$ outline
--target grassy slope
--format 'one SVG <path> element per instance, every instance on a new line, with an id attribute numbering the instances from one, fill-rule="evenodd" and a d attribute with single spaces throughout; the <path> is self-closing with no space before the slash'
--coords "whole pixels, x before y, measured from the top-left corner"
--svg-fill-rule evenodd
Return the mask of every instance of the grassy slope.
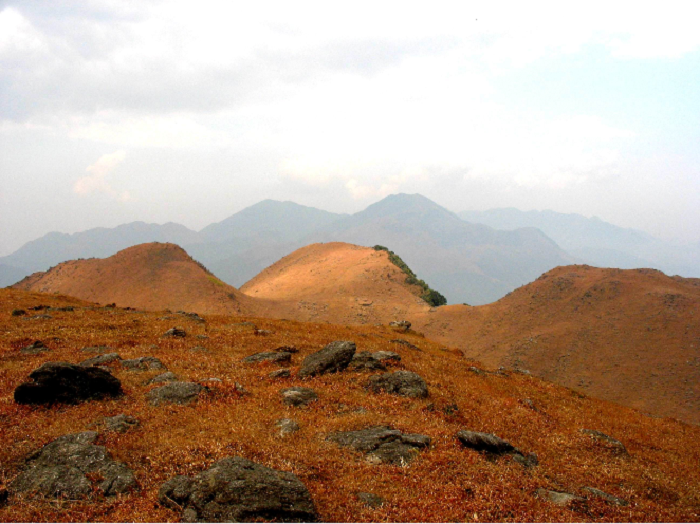
<path id="1" fill-rule="evenodd" d="M 84 430 L 104 416 L 126 413 L 141 419 L 141 427 L 125 434 L 103 434 L 100 439 L 117 458 L 133 468 L 143 490 L 119 499 L 66 503 L 12 500 L 0 510 L 0 521 L 175 521 L 180 515 L 157 504 L 157 488 L 174 474 L 195 474 L 223 456 L 240 455 L 272 467 L 294 472 L 309 488 L 323 521 L 549 521 L 626 520 L 697 521 L 700 516 L 699 428 L 668 419 L 652 419 L 624 407 L 588 398 L 543 380 L 520 374 L 478 376 L 467 370 L 474 363 L 415 334 L 398 335 L 384 327 L 345 326 L 209 315 L 204 326 L 185 319 L 159 320 L 163 314 L 80 308 L 73 312 L 51 312 L 53 320 L 29 320 L 9 315 L 12 309 L 38 305 L 87 305 L 74 299 L 0 289 L 0 441 L 0 484 L 12 481 L 26 454 L 60 435 Z M 159 357 L 173 372 L 195 381 L 218 376 L 224 382 L 193 407 L 150 407 L 145 401 L 145 380 L 155 374 L 114 370 L 127 391 L 124 399 L 48 408 L 15 405 L 11 393 L 30 371 L 46 360 L 78 361 L 87 357 L 80 347 L 108 343 L 125 358 L 148 355 Z M 285 344 L 297 345 L 292 366 L 294 372 L 305 356 L 337 338 L 355 340 L 359 350 L 393 350 L 403 355 L 400 367 L 420 373 L 427 381 L 432 396 L 424 401 L 369 394 L 362 388 L 369 375 L 349 372 L 302 381 L 295 379 L 272 381 L 266 375 L 276 367 L 242 365 L 241 357 Z M 330 431 L 362 428 L 373 424 L 389 424 L 401 430 L 431 435 L 434 444 L 406 468 L 365 464 L 361 456 L 324 440 Z M 458 445 L 453 434 L 462 427 L 494 433 L 539 456 L 540 466 L 530 471 L 504 458 L 493 462 Z M 561 509 L 532 497 L 538 487 L 575 491 L 586 484 L 631 500 L 630 508 L 615 508 L 595 499 L 577 509 Z M 283 407 L 277 390 L 294 385 L 314 387 L 321 400 L 305 410 Z M 597 429 L 617 437 L 628 447 L 630 457 L 618 456 L 580 432 L 581 428 Z M 280 417 L 295 417 L 303 429 L 282 440 L 275 436 L 274 422 Z M 353 496 L 354 491 L 370 491 L 388 499 L 380 509 L 365 508 Z M 18 349 L 35 338 L 44 339 L 53 351 L 39 356 L 22 356 Z M 179 342 L 162 339 L 160 335 L 175 324 L 182 325 L 190 335 Z M 250 319 L 273 334 L 258 336 L 253 330 L 235 323 Z M 414 351 L 389 341 L 396 338 L 408 339 L 422 350 Z M 234 390 L 234 380 L 244 385 L 252 394 L 241 398 Z M 209 353 L 188 352 L 197 343 L 207 346 Z M 455 403 L 460 411 L 448 416 L 443 408 Z M 532 399 L 537 412 L 519 403 L 523 398 Z M 209 340 L 197 340 L 193 335 L 207 333 Z M 367 413 L 351 412 L 363 406 Z"/>

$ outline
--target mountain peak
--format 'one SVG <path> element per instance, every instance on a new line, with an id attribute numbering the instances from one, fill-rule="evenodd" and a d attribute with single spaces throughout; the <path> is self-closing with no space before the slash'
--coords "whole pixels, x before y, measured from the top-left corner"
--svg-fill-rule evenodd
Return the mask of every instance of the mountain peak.
<path id="1" fill-rule="evenodd" d="M 406 213 L 436 211 L 452 214 L 451 212 L 424 196 L 417 193 L 413 194 L 401 193 L 390 195 L 379 201 L 367 207 L 364 211 L 360 212 L 369 216 L 374 216 L 392 214 L 401 214 Z"/>

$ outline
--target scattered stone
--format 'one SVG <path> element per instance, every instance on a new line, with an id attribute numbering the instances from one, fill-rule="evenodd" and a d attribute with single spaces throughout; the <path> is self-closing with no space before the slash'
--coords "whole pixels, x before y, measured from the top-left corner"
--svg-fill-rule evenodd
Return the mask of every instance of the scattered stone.
<path id="1" fill-rule="evenodd" d="M 389 323 L 389 326 L 396 331 L 402 332 L 406 332 L 410 329 L 411 325 L 411 322 L 404 320 L 400 320 L 402 321 L 393 321 Z"/>
<path id="2" fill-rule="evenodd" d="M 376 393 L 381 392 L 385 392 L 402 396 L 417 398 L 424 398 L 428 397 L 428 391 L 426 383 L 418 374 L 408 371 L 398 371 L 391 373 L 385 373 L 371 377 L 367 386 L 369 390 Z"/>
<path id="3" fill-rule="evenodd" d="M 347 368 L 356 351 L 355 343 L 351 341 L 333 341 L 321 350 L 306 357 L 303 362 L 299 374 L 300 378 L 329 373 L 339 372 Z"/>
<path id="4" fill-rule="evenodd" d="M 370 370 L 376 371 L 377 370 L 386 371 L 386 366 L 371 353 L 367 351 L 363 351 L 355 354 L 348 366 L 348 369 L 355 371 Z"/>
<path id="5" fill-rule="evenodd" d="M 276 423 L 277 428 L 279 428 L 279 436 L 284 437 L 300 430 L 300 427 L 296 421 L 286 418 L 282 418 L 284 419 L 279 419 Z"/>
<path id="6" fill-rule="evenodd" d="M 209 351 L 208 349 L 202 346 L 194 346 L 196 347 L 192 347 L 189 351 L 194 352 L 208 353 Z"/>
<path id="7" fill-rule="evenodd" d="M 456 415 L 459 411 L 459 408 L 457 404 L 452 403 L 447 405 L 443 408 L 443 413 L 448 416 L 452 416 Z"/>
<path id="8" fill-rule="evenodd" d="M 532 374 L 529 370 L 525 369 L 518 368 L 514 368 L 513 371 L 520 374 L 531 376 Z"/>
<path id="9" fill-rule="evenodd" d="M 318 400 L 318 396 L 313 389 L 301 387 L 293 387 L 284 389 L 279 391 L 283 398 L 283 403 L 286 405 L 298 407 L 299 406 L 305 406 L 310 403 Z"/>
<path id="10" fill-rule="evenodd" d="M 372 353 L 373 357 L 381 362 L 388 361 L 394 361 L 398 362 L 401 361 L 401 357 L 398 353 L 387 351 L 380 351 Z"/>
<path id="11" fill-rule="evenodd" d="M 197 383 L 189 382 L 175 381 L 154 389 L 147 393 L 146 397 L 151 405 L 156 406 L 169 403 L 183 405 L 188 405 L 197 399 L 200 394 L 205 388 Z"/>
<path id="12" fill-rule="evenodd" d="M 98 434 L 94 432 L 84 432 L 60 437 L 29 456 L 25 469 L 10 485 L 10 491 L 17 493 L 35 494 L 46 497 L 57 497 L 71 499 L 89 498 L 95 487 L 108 497 L 136 489 L 137 484 L 132 471 L 123 463 L 114 461 L 105 447 L 95 445 Z"/>
<path id="13" fill-rule="evenodd" d="M 49 309 L 49 306 L 45 305 L 36 305 L 38 306 L 33 306 L 28 308 L 29 310 L 34 311 L 40 311 L 45 309 Z"/>
<path id="14" fill-rule="evenodd" d="M 25 310 L 19 309 L 14 309 L 11 314 L 13 316 L 24 316 L 27 314 Z"/>
<path id="15" fill-rule="evenodd" d="M 536 489 L 535 495 L 539 498 L 546 500 L 558 506 L 566 506 L 575 501 L 583 501 L 583 499 L 572 494 L 564 492 L 560 492 L 548 490 L 543 488 Z"/>
<path id="16" fill-rule="evenodd" d="M 205 322 L 205 319 L 200 316 L 196 313 L 194 312 L 190 312 L 178 311 L 177 314 L 187 317 L 187 318 L 196 322 L 203 323 Z"/>
<path id="17" fill-rule="evenodd" d="M 79 365 L 83 367 L 102 366 L 107 365 L 116 361 L 121 360 L 120 354 L 114 353 L 108 353 L 106 354 L 98 355 L 82 362 Z"/>
<path id="18" fill-rule="evenodd" d="M 417 351 L 421 351 L 420 348 L 409 342 L 401 339 L 392 339 L 391 342 L 394 343 L 399 344 L 409 349 Z"/>
<path id="19" fill-rule="evenodd" d="M 534 404 L 532 400 L 528 398 L 524 398 L 519 401 L 522 405 L 534 411 L 538 411 Z"/>
<path id="20" fill-rule="evenodd" d="M 206 335 L 200 334 L 195 336 L 197 337 L 195 338 L 204 340 L 210 338 Z"/>
<path id="21" fill-rule="evenodd" d="M 163 506 L 182 511 L 182 520 L 189 522 L 241 522 L 264 521 L 291 522 L 316 522 L 318 517 L 308 489 L 293 473 L 274 470 L 240 457 L 235 457 L 217 461 L 211 467 L 192 478 L 180 475 L 165 482 L 159 490 L 158 499 Z"/>
<path id="22" fill-rule="evenodd" d="M 157 358 L 149 356 L 132 359 L 124 360 L 121 361 L 122 366 L 126 368 L 130 371 L 164 370 L 168 368 Z"/>
<path id="23" fill-rule="evenodd" d="M 268 376 L 273 379 L 284 378 L 289 378 L 291 375 L 291 370 L 288 368 L 285 368 L 271 372 Z"/>
<path id="24" fill-rule="evenodd" d="M 235 391 L 238 395 L 243 396 L 250 395 L 250 392 L 241 384 L 237 382 L 234 382 L 234 389 Z"/>
<path id="25" fill-rule="evenodd" d="M 467 369 L 471 372 L 477 375 L 482 376 L 486 375 L 486 373 L 485 371 L 473 366 L 471 366 Z"/>
<path id="26" fill-rule="evenodd" d="M 274 351 L 281 352 L 296 353 L 299 351 L 298 350 L 295 346 L 291 345 L 286 345 L 275 348 Z"/>
<path id="27" fill-rule="evenodd" d="M 162 337 L 178 338 L 182 338 L 186 337 L 186 333 L 184 329 L 177 327 L 173 327 L 165 332 Z"/>
<path id="28" fill-rule="evenodd" d="M 248 356 L 241 360 L 245 363 L 257 363 L 264 362 L 287 363 L 291 363 L 291 353 L 287 352 L 261 352 Z"/>
<path id="29" fill-rule="evenodd" d="M 45 314 L 42 314 L 38 315 L 34 315 L 26 318 L 29 320 L 45 320 L 52 319 L 53 317 L 49 315 Z"/>
<path id="30" fill-rule="evenodd" d="M 516 448 L 506 441 L 490 433 L 484 433 L 465 430 L 461 430 L 455 435 L 461 444 L 468 448 L 481 452 L 485 452 L 499 455 L 504 454 L 514 453 L 518 452 Z"/>
<path id="31" fill-rule="evenodd" d="M 84 367 L 64 362 L 46 362 L 29 375 L 30 381 L 21 384 L 14 390 L 14 398 L 17 403 L 24 404 L 43 404 L 64 403 L 73 404 L 89 400 L 98 400 L 107 397 L 116 397 L 123 394 L 120 381 L 104 369 L 92 367 Z"/>
<path id="32" fill-rule="evenodd" d="M 36 340 L 36 341 L 21 349 L 20 352 L 24 354 L 29 354 L 33 355 L 49 351 L 51 350 L 40 340 Z"/>
<path id="33" fill-rule="evenodd" d="M 367 454 L 367 459 L 370 463 L 379 464 L 405 465 L 415 458 L 418 451 L 429 446 L 431 441 L 430 437 L 418 434 L 404 434 L 398 430 L 393 430 L 385 426 L 376 426 L 357 431 L 340 432 L 329 435 L 327 439 L 343 447 L 350 447 Z"/>
<path id="34" fill-rule="evenodd" d="M 271 335 L 273 332 L 269 330 L 259 329 L 255 329 L 254 334 L 260 336 L 264 336 Z"/>
<path id="35" fill-rule="evenodd" d="M 72 312 L 75 310 L 74 306 L 64 306 L 62 307 L 51 307 L 47 309 L 51 311 L 68 312 Z"/>
<path id="36" fill-rule="evenodd" d="M 123 414 L 121 414 L 111 417 L 105 417 L 103 421 L 107 431 L 122 433 L 124 433 L 130 429 L 134 428 L 140 424 L 139 420 L 131 416 Z"/>
<path id="37" fill-rule="evenodd" d="M 371 493 L 361 492 L 357 492 L 355 495 L 358 500 L 367 506 L 371 508 L 377 508 L 382 506 L 386 502 L 383 498 Z"/>
<path id="38" fill-rule="evenodd" d="M 83 352 L 106 353 L 104 352 L 112 351 L 113 348 L 112 348 L 108 346 L 92 346 L 88 347 L 84 347 L 80 350 Z"/>
<path id="39" fill-rule="evenodd" d="M 145 385 L 160 383 L 174 382 L 180 379 L 172 372 L 169 371 L 158 375 L 152 378 L 145 383 Z"/>
<path id="40" fill-rule="evenodd" d="M 595 497 L 600 498 L 604 500 L 610 504 L 618 506 L 626 506 L 630 505 L 628 501 L 614 496 L 603 491 L 595 488 L 589 487 L 583 487 L 582 489 L 589 492 Z"/>
<path id="41" fill-rule="evenodd" d="M 539 461 L 537 455 L 534 453 L 526 453 L 518 452 L 513 455 L 513 460 L 521 465 L 526 468 L 531 468 L 539 466 Z"/>
<path id="42" fill-rule="evenodd" d="M 596 430 L 582 429 L 581 432 L 588 435 L 597 440 L 605 443 L 610 445 L 614 450 L 622 454 L 628 454 L 625 446 L 618 440 L 608 435 Z"/>

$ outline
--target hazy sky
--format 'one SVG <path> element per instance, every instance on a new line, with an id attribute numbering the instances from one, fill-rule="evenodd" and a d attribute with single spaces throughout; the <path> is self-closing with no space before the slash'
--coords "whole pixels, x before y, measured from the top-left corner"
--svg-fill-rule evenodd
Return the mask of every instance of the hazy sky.
<path id="1" fill-rule="evenodd" d="M 289 200 L 333 211 L 355 212 L 393 192 L 418 192 L 455 211 L 509 206 L 580 213 L 669 238 L 700 242 L 700 2 L 513 2 L 345 2 L 235 2 L 0 1 L 0 254 L 7 254 L 26 242 L 53 230 L 69 232 L 139 220 L 162 223 L 173 220 L 196 230 L 263 199 Z"/>

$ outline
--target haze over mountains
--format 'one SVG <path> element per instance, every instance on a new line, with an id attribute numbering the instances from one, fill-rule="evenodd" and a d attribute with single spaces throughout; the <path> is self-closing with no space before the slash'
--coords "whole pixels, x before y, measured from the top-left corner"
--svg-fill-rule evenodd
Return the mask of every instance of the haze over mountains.
<path id="1" fill-rule="evenodd" d="M 482 304 L 492 302 L 556 266 L 582 262 L 620 267 L 653 267 L 687 276 L 699 275 L 700 255 L 695 260 L 692 250 L 660 249 L 667 245 L 642 232 L 622 229 L 599 220 L 550 212 L 463 212 L 460 217 L 420 195 L 399 194 L 390 196 L 353 215 L 338 214 L 292 203 L 265 200 L 197 232 L 175 223 L 161 225 L 136 222 L 112 228 L 98 228 L 75 234 L 50 233 L 23 246 L 13 254 L 0 259 L 0 285 L 9 285 L 36 271 L 41 271 L 66 260 L 109 256 L 126 247 L 152 241 L 177 243 L 226 283 L 238 288 L 273 263 L 297 249 L 312 243 L 337 241 L 369 246 L 384 245 L 400 254 L 410 267 L 452 303 Z"/>

